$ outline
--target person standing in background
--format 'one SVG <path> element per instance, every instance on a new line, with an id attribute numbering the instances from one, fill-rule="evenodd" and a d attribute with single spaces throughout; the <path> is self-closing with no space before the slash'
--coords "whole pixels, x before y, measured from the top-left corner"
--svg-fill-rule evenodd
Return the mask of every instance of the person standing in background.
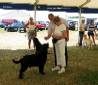
<path id="1" fill-rule="evenodd" d="M 85 20 L 81 20 L 80 24 L 79 33 L 79 46 L 82 46 L 83 36 L 85 32 Z"/>
<path id="2" fill-rule="evenodd" d="M 94 24 L 94 22 L 95 21 L 91 20 L 88 25 L 87 30 L 88 30 L 88 34 L 89 40 L 91 36 L 93 41 L 94 46 L 96 46 L 94 35 L 96 35 L 96 30 L 95 32 L 96 28 Z"/>
<path id="3" fill-rule="evenodd" d="M 31 39 L 32 41 L 35 36 L 36 38 L 36 33 L 35 24 L 32 17 L 30 17 L 29 20 L 25 26 L 26 30 L 27 28 L 28 41 L 28 46 L 30 50 L 31 48 Z M 33 44 L 34 44 L 34 43 L 33 42 Z"/>

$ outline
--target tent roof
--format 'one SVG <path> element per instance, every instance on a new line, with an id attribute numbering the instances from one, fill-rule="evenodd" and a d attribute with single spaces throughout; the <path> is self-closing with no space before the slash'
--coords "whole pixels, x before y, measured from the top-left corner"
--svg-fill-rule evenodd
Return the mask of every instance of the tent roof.
<path id="1" fill-rule="evenodd" d="M 58 5 L 69 6 L 73 6 L 74 8 L 74 6 L 77 7 L 78 7 L 82 4 L 88 0 L 39 0 L 39 3 L 37 4 L 43 4 L 54 5 Z M 90 2 L 86 5 L 83 7 L 94 8 L 98 8 L 98 0 L 90 0 Z"/>
<path id="2" fill-rule="evenodd" d="M 79 6 L 83 3 L 80 2 L 83 2 L 84 4 L 85 0 L 39 0 L 39 4 L 45 4 L 52 5 L 56 5 L 69 6 Z"/>
<path id="3" fill-rule="evenodd" d="M 86 1 L 87 0 L 39 0 L 38 4 L 51 5 L 57 5 L 68 6 L 72 6 L 75 7 L 73 6 L 78 7 Z M 0 0 L 0 3 L 11 3 L 9 2 L 14 3 L 24 3 L 35 4 L 33 3 L 37 0 Z M 98 0 L 91 0 L 88 4 L 83 7 L 94 8 L 98 8 Z"/>

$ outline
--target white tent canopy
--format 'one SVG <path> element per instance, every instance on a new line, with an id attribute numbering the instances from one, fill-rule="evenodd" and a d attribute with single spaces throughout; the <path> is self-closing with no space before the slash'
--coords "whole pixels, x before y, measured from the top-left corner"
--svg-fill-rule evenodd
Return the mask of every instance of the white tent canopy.
<path id="1" fill-rule="evenodd" d="M 79 7 L 80 6 L 88 0 L 39 0 L 39 3 L 37 4 L 42 4 L 53 5 L 57 5 L 70 6 L 74 6 Z M 90 2 L 86 5 L 83 7 L 94 8 L 98 8 L 98 0 L 90 0 Z"/>
<path id="2" fill-rule="evenodd" d="M 9 11 L 5 13 L 0 15 L 1 16 L 3 17 L 0 17 L 1 21 L 3 19 L 16 19 L 20 21 L 27 21 L 30 16 L 30 14 L 26 12 L 24 11 L 26 10 L 12 10 L 10 11 L 9 9 Z"/>
<path id="3" fill-rule="evenodd" d="M 38 4 L 53 5 L 57 5 L 68 6 L 73 6 L 78 7 L 83 4 L 83 3 L 87 1 L 87 0 L 0 0 L 0 3 L 11 3 L 9 2 L 14 3 L 26 3 L 33 4 L 37 1 L 38 1 Z M 98 0 L 90 0 L 90 2 L 83 7 L 94 8 L 98 8 Z"/>

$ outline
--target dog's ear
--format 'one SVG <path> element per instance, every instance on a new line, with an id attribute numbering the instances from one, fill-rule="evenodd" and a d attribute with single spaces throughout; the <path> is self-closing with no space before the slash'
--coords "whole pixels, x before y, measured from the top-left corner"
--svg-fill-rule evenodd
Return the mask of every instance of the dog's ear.
<path id="1" fill-rule="evenodd" d="M 49 43 L 44 43 L 43 46 L 44 47 L 48 48 L 49 47 Z"/>

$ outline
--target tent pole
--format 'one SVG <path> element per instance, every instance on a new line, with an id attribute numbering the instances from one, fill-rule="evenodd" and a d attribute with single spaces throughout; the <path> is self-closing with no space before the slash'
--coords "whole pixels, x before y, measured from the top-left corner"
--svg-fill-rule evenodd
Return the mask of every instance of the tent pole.
<path id="1" fill-rule="evenodd" d="M 36 16 L 37 4 L 39 1 L 40 0 L 36 0 L 34 4 L 34 20 L 36 23 Z"/>
<path id="2" fill-rule="evenodd" d="M 82 8 L 90 2 L 92 0 L 86 0 L 84 3 L 79 6 L 79 22 L 78 31 L 79 31 L 81 19 Z"/>
<path id="3" fill-rule="evenodd" d="M 79 32 L 80 24 L 81 20 L 82 8 L 90 2 L 92 0 L 86 0 L 84 3 L 79 6 L 79 17 L 78 26 L 78 30 Z M 79 39 L 80 39 L 78 34 L 78 42 L 79 44 Z"/>
<path id="4" fill-rule="evenodd" d="M 36 23 L 36 6 L 34 6 L 34 20 Z"/>
<path id="5" fill-rule="evenodd" d="M 81 15 L 82 11 L 80 7 L 79 9 L 79 22 L 78 31 L 79 31 L 81 19 Z"/>

